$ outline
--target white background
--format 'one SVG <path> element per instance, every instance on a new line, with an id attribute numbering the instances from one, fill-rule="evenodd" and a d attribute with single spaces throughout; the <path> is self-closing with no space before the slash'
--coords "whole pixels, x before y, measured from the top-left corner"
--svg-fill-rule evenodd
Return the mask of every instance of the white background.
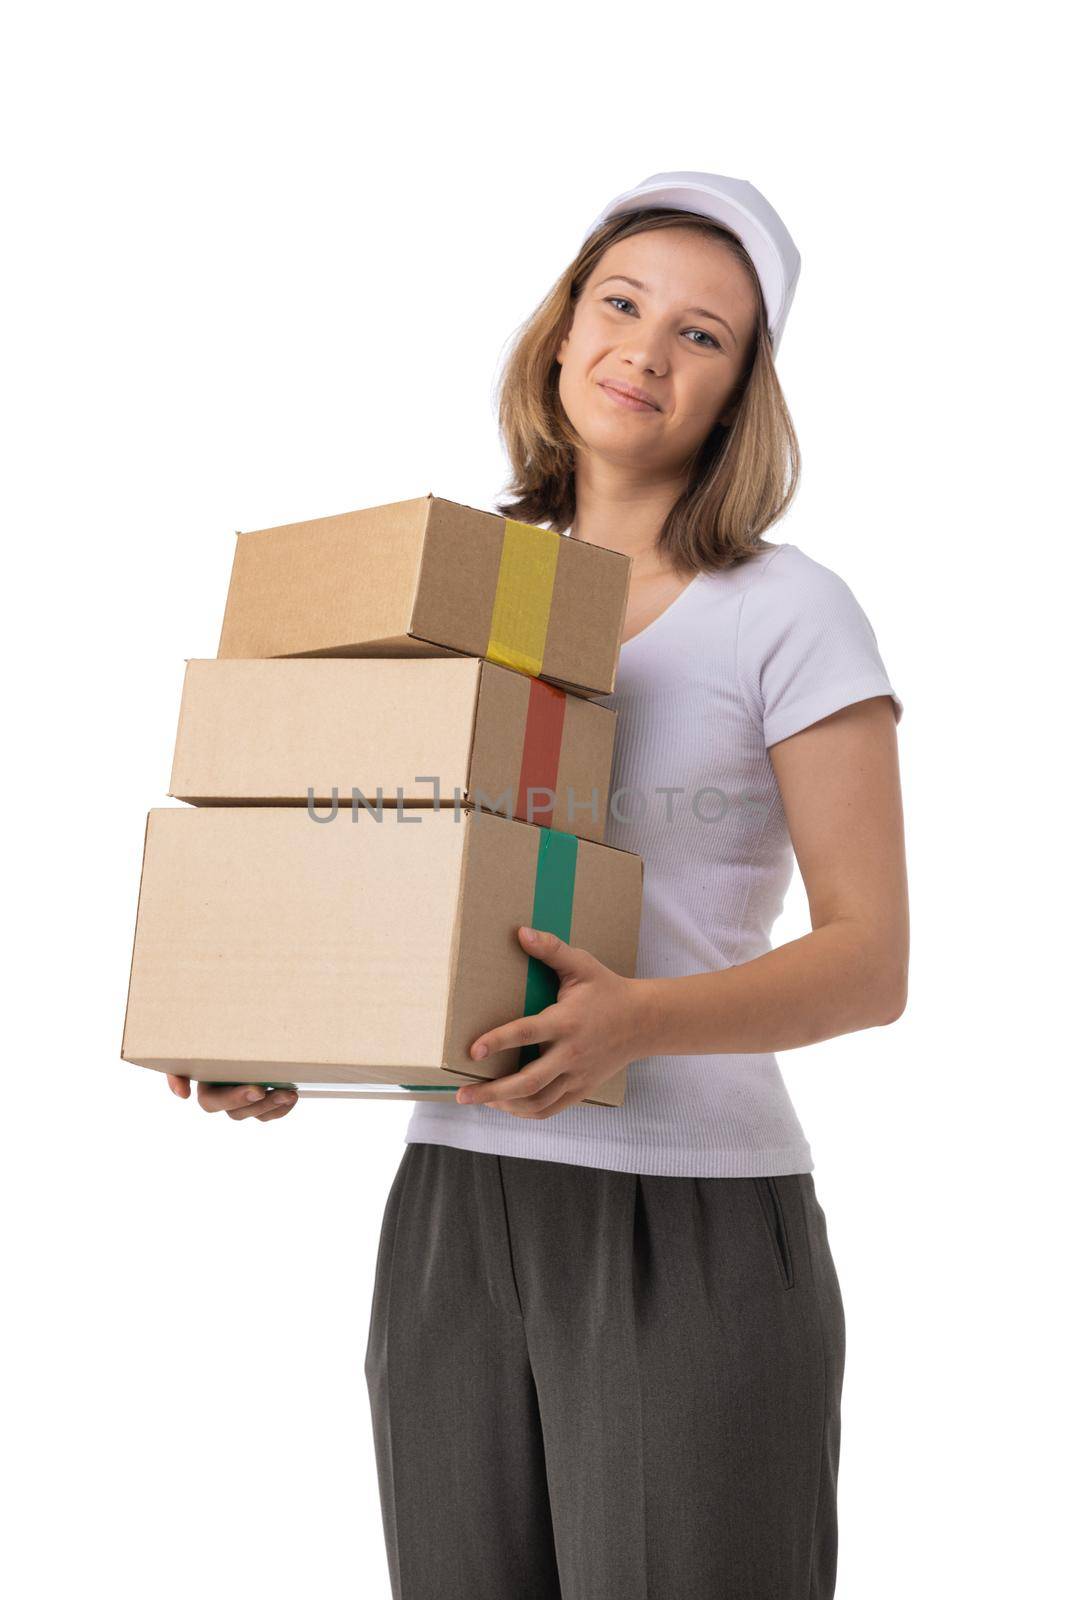
<path id="1" fill-rule="evenodd" d="M 805 262 L 778 365 L 804 453 L 800 498 L 769 538 L 792 541 L 845 577 L 867 611 L 905 714 L 900 729 L 913 926 L 910 1005 L 900 1022 L 784 1054 L 781 1062 L 811 1143 L 848 1315 L 838 1594 L 846 1600 L 1048 1593 L 1062 1569 L 1060 1363 L 1053 1309 L 1063 1271 L 1061 1028 L 1062 794 L 1051 762 L 1062 743 L 1062 411 L 1062 174 L 1052 160 L 1055 55 L 1034 6 L 702 8 L 486 8 L 244 4 L 23 6 L 4 47 L 4 385 L 9 977 L 4 1112 L 4 1569 L 18 1600 L 103 1589 L 111 1599 L 389 1598 L 363 1363 L 380 1217 L 411 1107 L 318 1100 L 267 1126 L 208 1116 L 119 1055 L 146 810 L 166 801 L 184 658 L 216 653 L 235 532 L 428 493 L 490 508 L 506 477 L 489 393 L 506 342 L 553 282 L 604 202 L 657 169 L 702 168 L 750 178 L 787 219 Z M 799 877 L 774 940 L 808 931 Z"/>

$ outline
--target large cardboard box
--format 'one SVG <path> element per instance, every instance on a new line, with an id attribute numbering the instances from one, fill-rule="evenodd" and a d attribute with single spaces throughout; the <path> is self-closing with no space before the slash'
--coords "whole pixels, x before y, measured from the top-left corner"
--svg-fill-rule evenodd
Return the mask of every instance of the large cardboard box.
<path id="1" fill-rule="evenodd" d="M 517 1048 L 474 1063 L 467 1052 L 479 1033 L 552 1004 L 558 990 L 551 969 L 525 954 L 515 930 L 525 924 L 555 932 L 627 977 L 635 974 L 644 866 L 640 856 L 568 834 L 459 807 L 375 818 L 357 808 L 323 823 L 299 807 L 154 808 L 148 817 L 121 1057 L 138 1065 L 212 1082 L 281 1081 L 326 1085 L 382 1083 L 407 1086 L 409 1096 L 509 1072 L 531 1057 Z M 588 1098 L 599 1104 L 623 1103 L 625 1067 Z"/>
<path id="2" fill-rule="evenodd" d="M 299 656 L 477 656 L 545 680 L 574 693 L 596 696 L 613 692 L 625 618 L 632 560 L 629 556 L 432 495 L 271 529 L 238 533 L 218 654 L 220 658 Z"/>
<path id="3" fill-rule="evenodd" d="M 603 838 L 609 799 L 616 712 L 542 681 L 477 658 L 451 659 L 195 659 L 187 660 L 169 794 L 193 804 L 309 804 L 309 790 L 318 805 L 364 803 L 372 807 L 471 804 L 599 842 Z"/>

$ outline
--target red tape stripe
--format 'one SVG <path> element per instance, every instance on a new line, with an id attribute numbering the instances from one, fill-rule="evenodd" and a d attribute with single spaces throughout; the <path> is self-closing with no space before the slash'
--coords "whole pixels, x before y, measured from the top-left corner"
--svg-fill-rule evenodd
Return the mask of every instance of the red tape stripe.
<path id="1" fill-rule="evenodd" d="M 567 699 L 565 691 L 538 678 L 531 678 L 518 789 L 513 817 L 551 828 L 554 810 L 550 797 L 543 794 L 530 794 L 530 790 L 556 790 Z"/>

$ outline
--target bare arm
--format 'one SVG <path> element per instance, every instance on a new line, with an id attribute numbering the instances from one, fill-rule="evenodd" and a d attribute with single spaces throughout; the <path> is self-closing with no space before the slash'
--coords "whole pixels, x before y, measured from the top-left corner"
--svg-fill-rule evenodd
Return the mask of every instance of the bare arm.
<path id="1" fill-rule="evenodd" d="M 890 699 L 883 695 L 852 704 L 769 748 L 809 906 L 813 931 L 741 965 L 688 977 L 634 980 L 644 1018 L 641 1055 L 759 1053 L 793 1048 L 896 1020 L 906 1006 L 909 950 L 909 919 L 903 820 L 895 720 Z"/>

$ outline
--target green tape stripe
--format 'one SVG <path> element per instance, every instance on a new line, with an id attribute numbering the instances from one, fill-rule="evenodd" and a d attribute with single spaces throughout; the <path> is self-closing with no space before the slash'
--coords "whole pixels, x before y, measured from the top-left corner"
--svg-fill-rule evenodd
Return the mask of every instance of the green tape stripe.
<path id="1" fill-rule="evenodd" d="M 419 1089 L 420 1091 L 457 1092 L 459 1085 L 451 1085 L 402 1084 L 397 1087 L 408 1090 L 413 1089 Z M 296 1091 L 296 1083 L 260 1083 L 258 1086 L 268 1091 L 280 1089 Z"/>
<path id="2" fill-rule="evenodd" d="M 566 942 L 570 942 L 578 845 L 577 835 L 545 827 L 538 830 L 540 834 L 531 926 L 537 930 L 553 933 Z M 552 967 L 531 956 L 528 961 L 523 1015 L 535 1014 L 556 1001 L 559 985 L 558 975 Z M 534 1044 L 520 1048 L 520 1067 L 540 1057 L 540 1045 Z"/>

